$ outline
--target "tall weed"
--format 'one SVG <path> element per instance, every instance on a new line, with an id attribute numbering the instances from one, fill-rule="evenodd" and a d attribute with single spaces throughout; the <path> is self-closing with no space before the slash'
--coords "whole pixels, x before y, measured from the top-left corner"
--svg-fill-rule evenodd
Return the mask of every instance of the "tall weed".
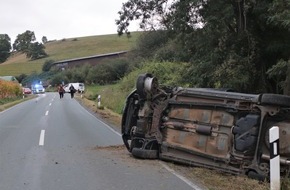
<path id="1" fill-rule="evenodd" d="M 2 99 L 9 98 L 13 98 L 21 95 L 22 93 L 22 91 L 20 85 L 18 83 L 7 81 L 0 80 L 0 98 Z"/>

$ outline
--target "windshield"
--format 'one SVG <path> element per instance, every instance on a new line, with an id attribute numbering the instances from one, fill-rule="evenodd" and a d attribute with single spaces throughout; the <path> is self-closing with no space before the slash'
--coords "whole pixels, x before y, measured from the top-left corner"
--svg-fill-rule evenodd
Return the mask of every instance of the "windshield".
<path id="1" fill-rule="evenodd" d="M 41 85 L 37 84 L 33 87 L 36 89 L 42 89 L 45 88 Z"/>

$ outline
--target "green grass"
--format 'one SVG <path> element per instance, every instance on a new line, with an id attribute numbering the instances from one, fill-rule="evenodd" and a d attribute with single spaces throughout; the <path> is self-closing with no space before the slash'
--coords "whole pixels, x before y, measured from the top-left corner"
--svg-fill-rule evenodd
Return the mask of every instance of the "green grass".
<path id="1" fill-rule="evenodd" d="M 101 105 L 111 110 L 116 113 L 121 114 L 122 112 L 123 107 L 125 103 L 125 100 L 128 94 L 127 92 L 123 92 L 120 88 L 120 85 L 118 84 L 113 84 L 115 85 L 97 86 L 99 85 L 90 86 L 86 86 L 86 88 L 85 97 L 91 100 L 94 100 L 97 104 L 97 99 L 98 95 L 101 95 Z"/>
<path id="2" fill-rule="evenodd" d="M 0 99 L 0 112 L 5 110 L 18 104 L 24 101 L 31 99 L 35 97 L 34 95 L 28 95 L 27 97 L 26 95 L 24 99 L 22 96 L 21 96 L 13 98 Z"/>
<path id="3" fill-rule="evenodd" d="M 18 76 L 21 74 L 30 74 L 34 72 L 40 73 L 42 69 L 42 65 L 44 64 L 46 60 L 52 60 L 57 61 L 76 58 L 96 55 L 130 50 L 135 44 L 136 40 L 140 34 L 140 32 L 133 32 L 131 39 L 124 36 L 119 37 L 117 34 L 94 36 L 82 37 L 76 38 L 72 38 L 64 39 L 56 41 L 52 41 L 45 44 L 45 51 L 49 56 L 45 58 L 32 61 L 28 60 L 23 54 L 16 54 L 12 56 L 5 62 L 0 65 L 0 76 L 8 76 L 6 75 Z"/>

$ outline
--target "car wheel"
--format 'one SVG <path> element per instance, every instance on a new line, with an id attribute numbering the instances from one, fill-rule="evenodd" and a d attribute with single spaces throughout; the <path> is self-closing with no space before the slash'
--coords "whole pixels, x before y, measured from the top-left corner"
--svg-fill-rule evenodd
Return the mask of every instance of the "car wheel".
<path id="1" fill-rule="evenodd" d="M 142 75 L 138 75 L 140 76 L 138 77 L 136 85 L 137 93 L 140 97 L 141 98 L 143 99 L 146 98 L 146 93 L 144 87 L 145 83 L 145 79 L 148 77 L 152 77 L 152 75 L 150 74 L 140 74 Z"/>
<path id="2" fill-rule="evenodd" d="M 260 181 L 265 181 L 265 180 L 267 177 L 268 176 L 257 173 L 255 170 L 250 170 L 249 172 L 248 170 L 247 176 L 252 179 L 254 179 Z"/>
<path id="3" fill-rule="evenodd" d="M 260 104 L 263 105 L 269 105 L 285 107 L 290 107 L 290 96 L 275 94 L 262 94 L 260 100 Z"/>
<path id="4" fill-rule="evenodd" d="M 137 148 L 133 148 L 132 151 L 132 155 L 138 158 L 149 159 L 157 159 L 158 157 L 158 150 L 149 150 Z"/>

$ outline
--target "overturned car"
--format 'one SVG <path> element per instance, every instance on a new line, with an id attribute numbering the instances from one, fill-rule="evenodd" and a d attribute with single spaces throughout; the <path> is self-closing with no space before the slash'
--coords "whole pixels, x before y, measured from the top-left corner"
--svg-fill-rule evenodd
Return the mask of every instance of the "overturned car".
<path id="1" fill-rule="evenodd" d="M 281 172 L 288 171 L 290 164 L 290 96 L 274 94 L 248 94 L 232 92 L 227 90 L 223 90 L 196 88 L 188 88 L 159 86 L 157 79 L 150 74 L 143 74 L 138 77 L 135 90 L 127 97 L 122 118 L 122 138 L 128 150 L 135 157 L 147 159 L 153 159 L 157 158 L 178 163 L 209 168 L 235 174 L 245 174 L 257 179 L 264 179 L 269 176 L 270 166 L 269 167 L 270 155 L 269 130 L 272 126 L 279 126 L 280 142 L 279 148 L 280 156 Z"/>

